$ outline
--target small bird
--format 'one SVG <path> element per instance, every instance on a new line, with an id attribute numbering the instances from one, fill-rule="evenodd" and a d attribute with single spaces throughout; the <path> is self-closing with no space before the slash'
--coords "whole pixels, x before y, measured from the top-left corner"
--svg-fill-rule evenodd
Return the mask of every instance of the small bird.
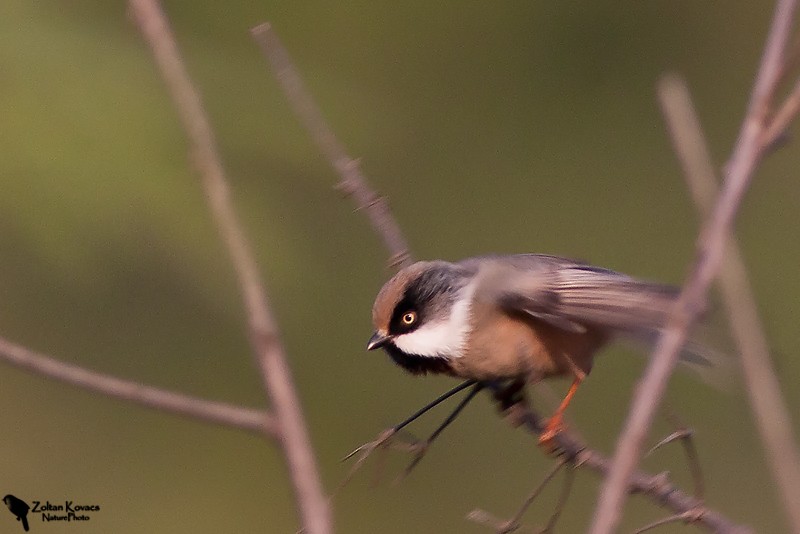
<path id="1" fill-rule="evenodd" d="M 3 501 L 11 512 L 13 514 L 17 517 L 17 520 L 22 522 L 22 526 L 26 532 L 29 531 L 29 526 L 27 518 L 27 515 L 29 511 L 29 505 L 24 501 L 12 495 L 8 494 L 3 499 Z"/>
<path id="2" fill-rule="evenodd" d="M 678 295 L 675 287 L 639 280 L 611 270 L 560 257 L 540 254 L 519 254 L 475 257 L 456 262 L 421 261 L 402 269 L 383 286 L 375 300 L 371 316 L 375 330 L 367 345 L 368 350 L 383 348 L 394 362 L 413 374 L 440 373 L 483 383 L 511 379 L 531 383 L 553 376 L 572 377 L 571 387 L 540 437 L 540 442 L 547 445 L 563 428 L 563 414 L 581 383 L 591 370 L 596 351 L 616 338 L 623 337 L 646 341 L 653 341 L 664 326 Z"/>

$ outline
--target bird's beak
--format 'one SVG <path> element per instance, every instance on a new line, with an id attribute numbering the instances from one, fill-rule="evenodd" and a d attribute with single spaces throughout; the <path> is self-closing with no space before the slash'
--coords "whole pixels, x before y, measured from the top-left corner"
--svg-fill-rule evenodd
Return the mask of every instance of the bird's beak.
<path id="1" fill-rule="evenodd" d="M 367 348 L 368 351 L 374 350 L 382 347 L 390 341 L 391 337 L 387 335 L 384 335 L 379 332 L 375 332 L 368 341 Z"/>

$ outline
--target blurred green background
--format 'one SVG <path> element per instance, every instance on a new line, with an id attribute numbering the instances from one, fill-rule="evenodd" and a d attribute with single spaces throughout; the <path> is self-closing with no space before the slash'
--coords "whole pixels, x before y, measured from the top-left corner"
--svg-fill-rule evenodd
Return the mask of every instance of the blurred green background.
<path id="1" fill-rule="evenodd" d="M 165 3 L 190 72 L 203 93 L 232 182 L 234 200 L 255 247 L 291 359 L 327 490 L 333 491 L 349 470 L 340 457 L 453 385 L 451 378 L 411 378 L 378 353 L 365 353 L 372 299 L 386 277 L 385 252 L 362 215 L 332 189 L 336 176 L 301 129 L 247 31 L 266 19 L 274 24 L 335 131 L 381 192 L 387 194 L 417 257 L 455 259 L 480 253 L 538 251 L 577 257 L 643 277 L 680 283 L 692 254 L 697 222 L 655 100 L 655 84 L 662 72 L 677 71 L 688 79 L 718 165 L 722 165 L 734 142 L 772 10 L 772 2 L 406 2 L 194 2 Z M 205 397 L 261 407 L 266 403 L 248 348 L 235 280 L 205 206 L 198 180 L 187 165 L 185 138 L 150 57 L 122 2 L 5 0 L 0 8 L 0 335 L 66 361 Z M 298 525 L 280 451 L 257 437 L 165 415 L 96 396 L 3 365 L 0 399 L 0 493 L 54 502 L 66 499 L 102 506 L 87 524 L 42 524 L 35 515 L 31 532 L 295 532 Z M 483 396 L 440 439 L 412 476 L 396 486 L 390 483 L 404 465 L 401 454 L 393 453 L 376 488 L 373 461 L 334 499 L 338 532 L 489 532 L 463 518 L 474 507 L 508 517 L 552 465 L 529 436 L 506 425 Z M 796 183 L 800 147 L 794 141 L 764 162 L 744 206 L 737 226 L 788 401 L 795 412 L 800 405 L 797 319 L 800 191 Z M 711 506 L 763 533 L 788 531 L 740 384 L 720 391 L 683 372 L 673 379 L 667 403 L 695 430 Z M 605 352 L 570 410 L 571 423 L 597 448 L 610 452 L 644 359 L 624 347 Z M 582 532 L 591 516 L 599 480 L 581 471 L 558 532 Z M 648 470 L 669 471 L 681 486 L 691 486 L 680 449 L 675 445 L 644 461 Z M 624 532 L 664 515 L 639 497 L 629 500 Z M 554 484 L 526 516 L 527 525 L 544 525 L 558 491 Z M 445 416 L 442 408 L 411 429 L 421 437 Z M 0 511 L 0 532 L 20 531 L 10 514 Z M 653 431 L 653 440 L 672 430 L 662 419 Z M 659 532 L 684 532 L 686 527 L 672 525 Z"/>

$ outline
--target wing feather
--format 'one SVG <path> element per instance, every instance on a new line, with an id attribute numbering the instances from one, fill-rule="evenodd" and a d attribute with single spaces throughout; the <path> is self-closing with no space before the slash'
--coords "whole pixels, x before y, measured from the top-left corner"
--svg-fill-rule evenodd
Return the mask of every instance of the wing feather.
<path id="1" fill-rule="evenodd" d="M 667 321 L 668 315 L 678 295 L 678 289 L 671 286 L 639 280 L 611 270 L 578 263 L 568 259 L 551 256 L 521 255 L 512 257 L 512 269 L 503 273 L 501 282 L 494 285 L 500 290 L 499 302 L 510 313 L 523 313 L 569 331 L 585 331 L 587 327 L 600 327 L 617 333 L 648 336 L 659 331 Z"/>
<path id="2" fill-rule="evenodd" d="M 678 287 L 637 279 L 615 271 L 556 256 L 532 254 L 486 257 L 467 261 L 467 266 L 474 268 L 490 259 L 489 264 L 484 271 L 485 283 L 483 296 L 496 302 L 509 314 L 529 316 L 565 331 L 580 334 L 591 328 L 599 328 L 613 335 L 651 344 L 657 339 L 666 324 L 679 293 Z M 682 359 L 705 366 L 710 364 L 705 346 L 690 340 L 682 354 Z"/>

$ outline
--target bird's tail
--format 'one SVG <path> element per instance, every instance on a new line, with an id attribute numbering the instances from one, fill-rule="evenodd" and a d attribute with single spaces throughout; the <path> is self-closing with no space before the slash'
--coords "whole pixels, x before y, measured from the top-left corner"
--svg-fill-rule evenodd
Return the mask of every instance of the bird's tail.
<path id="1" fill-rule="evenodd" d="M 587 266 L 578 266 L 559 270 L 557 283 L 558 305 L 562 314 L 575 320 L 599 326 L 619 333 L 640 334 L 658 333 L 665 325 L 678 296 L 678 289 L 671 286 L 639 280 L 613 271 Z"/>
<path id="2" fill-rule="evenodd" d="M 559 271 L 559 305 L 563 315 L 577 321 L 596 325 L 608 330 L 621 337 L 649 344 L 655 343 L 665 327 L 679 294 L 679 289 L 675 287 L 636 279 L 613 271 L 587 266 L 580 266 Z M 690 336 L 681 354 L 681 359 L 687 362 L 707 366 L 717 358 L 710 357 L 712 353 L 704 344 Z"/>

